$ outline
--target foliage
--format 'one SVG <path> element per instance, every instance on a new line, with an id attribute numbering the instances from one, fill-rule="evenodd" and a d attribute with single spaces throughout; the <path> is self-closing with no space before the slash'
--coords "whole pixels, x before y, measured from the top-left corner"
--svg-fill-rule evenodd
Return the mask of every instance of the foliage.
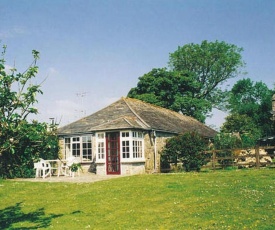
<path id="1" fill-rule="evenodd" d="M 80 169 L 82 169 L 81 166 L 81 164 L 79 163 L 74 163 L 69 167 L 72 172 L 76 172 Z"/>
<path id="2" fill-rule="evenodd" d="M 3 46 L 2 59 L 0 59 L 0 177 L 6 177 L 10 178 L 17 177 L 29 177 L 34 174 L 33 167 L 33 162 L 39 158 L 56 158 L 58 153 L 58 141 L 54 131 L 48 131 L 48 128 L 46 124 L 35 121 L 29 122 L 27 119 L 30 114 L 37 114 L 37 109 L 33 106 L 37 103 L 36 96 L 38 94 L 42 94 L 42 92 L 39 85 L 32 84 L 31 82 L 38 72 L 38 67 L 36 64 L 39 57 L 39 53 L 33 49 L 33 56 L 34 60 L 32 64 L 28 67 L 26 71 L 18 74 L 16 69 L 8 70 L 5 69 L 5 57 L 6 46 Z"/>
<path id="3" fill-rule="evenodd" d="M 274 186 L 275 170 L 269 169 L 258 170 L 250 169 L 249 170 L 213 171 L 206 173 L 187 173 L 140 175 L 117 178 L 91 183 L 58 183 L 18 181 L 0 180 L 0 226 L 5 229 L 128 229 L 274 229 L 274 213 L 275 193 Z M 93 175 L 87 180 L 92 180 Z M 37 213 L 41 208 L 42 212 Z"/>
<path id="4" fill-rule="evenodd" d="M 200 171 L 201 168 L 205 163 L 206 156 L 203 152 L 206 146 L 205 140 L 196 132 L 191 132 L 176 136 L 168 140 L 162 153 L 162 162 L 170 162 L 176 164 L 179 160 L 182 164 L 186 172 L 193 171 Z"/>
<path id="5" fill-rule="evenodd" d="M 154 69 L 148 73 L 139 78 L 138 86 L 129 90 L 128 97 L 136 98 L 154 104 L 194 117 L 200 121 L 204 122 L 207 115 L 214 107 L 221 108 L 223 107 L 226 91 L 219 88 L 223 83 L 230 78 L 236 77 L 239 73 L 239 69 L 244 66 L 241 56 L 242 49 L 224 42 L 211 42 L 203 41 L 200 45 L 191 43 L 177 49 L 175 52 L 170 54 L 170 59 L 169 63 L 170 69 L 163 68 L 159 69 Z"/>
<path id="6" fill-rule="evenodd" d="M 57 159 L 59 150 L 58 139 L 55 133 L 48 130 L 47 124 L 34 121 L 31 124 L 25 121 L 20 124 L 19 130 L 12 130 L 14 137 L 10 142 L 11 148 L 14 152 L 5 151 L 1 153 L 0 160 L 0 177 L 8 178 L 21 177 L 34 177 L 33 162 L 37 161 L 39 158 L 48 159 Z"/>
<path id="7" fill-rule="evenodd" d="M 230 158 L 234 155 L 232 149 L 245 148 L 253 148 L 255 145 L 257 138 L 254 136 L 247 133 L 239 134 L 238 132 L 234 133 L 235 132 L 231 133 L 221 132 L 220 134 L 216 135 L 213 141 L 214 143 L 214 149 L 218 150 L 222 150 L 221 151 L 217 151 L 216 156 L 217 157 L 224 157 L 224 158 L 228 157 L 229 159 L 222 159 L 218 160 L 218 163 L 225 167 L 232 164 L 234 160 Z"/>
<path id="8" fill-rule="evenodd" d="M 221 128 L 221 132 L 230 133 L 253 133 L 258 132 L 257 126 L 254 124 L 253 119 L 245 114 L 239 114 L 235 113 L 228 115 L 225 119 L 225 121 Z"/>
<path id="9" fill-rule="evenodd" d="M 259 140 L 258 136 L 254 134 L 255 135 L 248 133 L 244 133 L 240 135 L 241 137 L 242 143 L 242 147 L 244 148 L 248 148 L 255 147 L 256 144 L 257 146 L 257 141 Z"/>
<path id="10" fill-rule="evenodd" d="M 256 145 L 257 140 L 261 137 L 262 133 L 260 129 L 257 124 L 255 124 L 252 118 L 244 114 L 243 115 L 237 114 L 231 114 L 225 118 L 225 121 L 221 128 L 221 132 L 226 134 L 224 136 L 225 138 L 227 132 L 228 133 L 238 133 L 240 136 L 241 142 L 241 146 L 239 147 L 251 147 Z"/>
<path id="11" fill-rule="evenodd" d="M 228 102 L 227 108 L 230 112 L 230 114 L 223 126 L 222 130 L 226 132 L 233 132 L 248 133 L 252 135 L 257 139 L 258 137 L 263 136 L 270 135 L 272 132 L 272 126 L 271 115 L 270 111 L 272 110 L 272 96 L 274 92 L 267 87 L 263 82 L 253 82 L 250 78 L 240 80 L 235 84 L 230 92 Z"/>
<path id="12" fill-rule="evenodd" d="M 219 135 L 215 136 L 214 141 L 214 148 L 217 150 L 221 150 L 216 153 L 216 157 L 224 157 L 224 158 L 228 157 L 230 158 L 228 159 L 220 159 L 219 158 L 218 163 L 222 165 L 222 167 L 225 167 L 232 164 L 233 160 L 234 159 L 229 159 L 233 156 L 233 152 L 230 150 L 236 148 L 240 148 L 242 144 L 242 142 L 239 136 L 226 133 L 220 133 Z"/>

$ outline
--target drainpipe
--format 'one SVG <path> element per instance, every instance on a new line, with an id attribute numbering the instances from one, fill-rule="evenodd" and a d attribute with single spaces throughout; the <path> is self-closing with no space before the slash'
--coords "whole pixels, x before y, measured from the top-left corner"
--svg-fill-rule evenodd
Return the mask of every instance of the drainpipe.
<path id="1" fill-rule="evenodd" d="M 156 131 L 154 130 L 152 130 L 153 134 L 154 148 L 154 172 L 158 171 L 157 170 L 157 138 Z"/>

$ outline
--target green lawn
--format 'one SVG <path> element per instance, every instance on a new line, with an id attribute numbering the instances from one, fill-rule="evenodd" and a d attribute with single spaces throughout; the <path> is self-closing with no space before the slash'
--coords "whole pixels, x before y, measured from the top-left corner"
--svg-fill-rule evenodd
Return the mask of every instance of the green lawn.
<path id="1" fill-rule="evenodd" d="M 259 170 L 240 170 L 194 173 L 168 174 L 142 175 L 118 178 L 94 183 L 78 183 L 18 182 L 10 180 L 0 180 L 0 229 L 138 229 L 262 229 L 275 229 L 275 169 L 261 169 Z"/>

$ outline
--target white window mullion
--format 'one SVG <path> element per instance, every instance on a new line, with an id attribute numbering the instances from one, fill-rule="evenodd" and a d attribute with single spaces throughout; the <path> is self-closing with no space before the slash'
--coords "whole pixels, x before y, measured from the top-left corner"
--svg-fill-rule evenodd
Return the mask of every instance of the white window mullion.
<path id="1" fill-rule="evenodd" d="M 82 163 L 83 149 L 83 137 L 81 137 L 80 140 L 80 156 L 79 156 Z"/>
<path id="2" fill-rule="evenodd" d="M 130 147 L 129 145 L 130 149 L 130 158 L 132 161 L 133 157 L 133 139 L 131 136 L 130 141 Z"/>

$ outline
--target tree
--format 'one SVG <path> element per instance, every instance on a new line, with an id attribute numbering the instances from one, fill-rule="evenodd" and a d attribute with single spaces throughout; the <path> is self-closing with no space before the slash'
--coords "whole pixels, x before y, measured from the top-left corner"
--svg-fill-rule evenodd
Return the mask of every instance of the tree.
<path id="1" fill-rule="evenodd" d="M 169 68 L 154 69 L 148 73 L 139 78 L 138 86 L 129 90 L 128 97 L 136 98 L 151 103 L 194 117 L 200 121 L 204 122 L 207 115 L 214 107 L 219 108 L 223 108 L 224 101 L 226 90 L 222 90 L 220 87 L 225 81 L 236 76 L 240 73 L 239 69 L 244 66 L 241 55 L 242 49 L 224 42 L 210 42 L 204 41 L 199 45 L 191 43 L 177 49 L 175 52 L 170 54 Z"/>
<path id="2" fill-rule="evenodd" d="M 224 123 L 221 127 L 221 132 L 226 133 L 241 133 L 239 134 L 248 133 L 255 133 L 259 134 L 259 131 L 256 124 L 254 123 L 253 119 L 245 114 L 239 114 L 235 113 L 227 116 Z"/>
<path id="3" fill-rule="evenodd" d="M 5 58 L 6 46 L 3 46 L 2 58 L 0 60 L 0 177 L 24 177 L 33 175 L 33 161 L 41 157 L 46 157 L 57 158 L 58 150 L 58 140 L 53 130 L 48 130 L 47 124 L 34 121 L 28 121 L 27 119 L 30 114 L 37 114 L 37 109 L 33 106 L 37 103 L 36 96 L 38 94 L 42 94 L 41 85 L 32 84 L 31 81 L 36 75 L 38 71 L 37 61 L 39 58 L 39 52 L 32 50 L 33 58 L 34 58 L 33 62 L 24 73 L 17 73 L 16 69 L 7 70 L 5 67 Z"/>
<path id="4" fill-rule="evenodd" d="M 200 171 L 201 167 L 206 163 L 206 156 L 203 151 L 207 146 L 204 138 L 200 136 L 197 132 L 187 132 L 189 133 L 182 134 L 178 136 L 173 137 L 168 140 L 162 152 L 162 162 L 167 161 L 177 164 L 178 161 L 182 162 L 185 171 L 189 172 L 190 171 Z"/>
<path id="5" fill-rule="evenodd" d="M 261 131 L 257 125 L 254 122 L 252 118 L 244 114 L 231 114 L 225 118 L 225 121 L 221 128 L 221 137 L 218 138 L 225 143 L 226 143 L 226 139 L 230 140 L 231 142 L 229 143 L 234 143 L 234 145 L 230 146 L 223 146 L 223 148 L 227 148 L 248 147 L 253 147 L 258 139 L 261 137 Z M 231 139 L 231 134 L 235 133 L 239 135 L 239 139 L 236 139 L 236 136 L 233 135 Z M 222 148 L 217 146 L 220 146 L 215 144 L 216 148 Z"/>
<path id="6" fill-rule="evenodd" d="M 254 133 L 257 137 L 257 135 L 270 135 L 272 132 L 272 127 L 271 114 L 272 106 L 271 102 L 274 91 L 270 90 L 263 82 L 254 82 L 248 78 L 237 81 L 232 88 L 229 95 L 227 108 L 230 112 L 230 116 L 226 120 L 226 121 L 221 129 L 227 132 L 232 131 L 243 133 L 244 132 Z"/>

